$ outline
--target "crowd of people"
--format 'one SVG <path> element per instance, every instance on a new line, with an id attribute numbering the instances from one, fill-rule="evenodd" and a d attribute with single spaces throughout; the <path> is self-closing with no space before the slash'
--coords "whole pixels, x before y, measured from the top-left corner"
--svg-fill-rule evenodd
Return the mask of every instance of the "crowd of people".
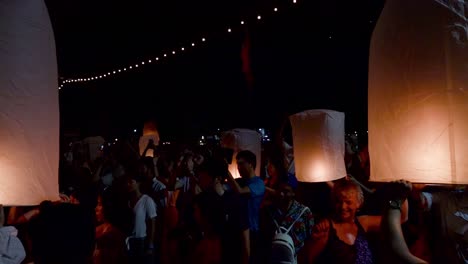
<path id="1" fill-rule="evenodd" d="M 102 150 L 101 157 L 93 161 L 86 160 L 77 153 L 62 160 L 60 173 L 61 199 L 57 201 L 45 201 L 38 207 L 13 207 L 0 210 L 0 263 L 74 264 L 95 263 L 175 264 L 190 263 L 212 264 L 283 263 L 468 263 L 467 231 L 468 227 L 467 192 L 458 190 L 436 190 L 402 181 L 384 184 L 369 183 L 369 163 L 366 147 L 355 147 L 348 141 L 345 161 L 350 174 L 338 181 L 310 185 L 298 182 L 295 176 L 293 152 L 286 142 L 264 145 L 261 164 L 257 164 L 257 156 L 248 150 L 239 151 L 234 158 L 218 146 L 157 146 L 151 140 L 141 155 L 130 141 L 123 141 Z M 236 162 L 241 178 L 234 178 L 227 168 L 232 159 Z M 257 166 L 262 166 L 261 175 L 255 173 Z M 150 149 L 153 156 L 147 155 Z"/>

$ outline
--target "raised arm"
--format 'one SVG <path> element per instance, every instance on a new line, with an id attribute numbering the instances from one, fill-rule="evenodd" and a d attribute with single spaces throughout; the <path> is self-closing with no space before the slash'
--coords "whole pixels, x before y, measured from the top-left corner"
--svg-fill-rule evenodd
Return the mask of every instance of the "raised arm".
<path id="1" fill-rule="evenodd" d="M 229 184 L 234 191 L 235 192 L 239 194 L 248 195 L 250 195 L 250 188 L 246 186 L 245 187 L 241 187 L 237 182 L 229 171 L 227 173 L 227 179 Z"/>
<path id="2" fill-rule="evenodd" d="M 312 231 L 312 239 L 306 244 L 307 256 L 307 263 L 315 263 L 320 255 L 324 250 L 328 242 L 330 223 L 328 219 L 325 219 L 315 225 Z"/>
<path id="3" fill-rule="evenodd" d="M 415 264 L 428 263 L 423 260 L 418 258 L 411 253 L 405 241 L 401 227 L 402 212 L 400 210 L 388 207 L 384 213 L 382 221 L 382 233 L 384 236 L 384 247 L 389 249 L 389 253 L 392 258 L 398 260 L 398 263 Z"/>

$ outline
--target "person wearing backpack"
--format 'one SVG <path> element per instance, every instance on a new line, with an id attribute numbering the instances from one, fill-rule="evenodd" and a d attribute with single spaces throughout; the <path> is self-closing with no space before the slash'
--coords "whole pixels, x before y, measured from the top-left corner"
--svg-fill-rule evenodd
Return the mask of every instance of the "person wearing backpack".
<path id="1" fill-rule="evenodd" d="M 265 213 L 263 217 L 264 230 L 269 233 L 264 236 L 270 237 L 271 245 L 271 250 L 267 254 L 270 263 L 275 264 L 293 264 L 297 263 L 298 254 L 300 253 L 306 242 L 311 237 L 314 224 L 314 217 L 309 208 L 295 200 L 295 184 L 286 182 L 282 182 L 276 191 L 273 204 L 265 209 Z"/>

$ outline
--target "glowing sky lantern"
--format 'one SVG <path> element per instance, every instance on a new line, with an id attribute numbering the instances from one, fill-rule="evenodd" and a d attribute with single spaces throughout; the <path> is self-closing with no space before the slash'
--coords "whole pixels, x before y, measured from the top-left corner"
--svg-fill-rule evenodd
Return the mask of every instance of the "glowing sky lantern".
<path id="1" fill-rule="evenodd" d="M 142 155 L 144 151 L 148 144 L 149 140 L 153 140 L 153 141 L 155 145 L 159 145 L 159 133 L 157 129 L 156 123 L 152 121 L 151 121 L 144 123 L 143 134 L 140 138 L 139 143 L 140 155 Z M 148 157 L 154 157 L 153 149 L 149 149 L 146 153 L 147 158 Z"/>
<path id="2" fill-rule="evenodd" d="M 256 155 L 257 162 L 256 171 L 255 169 L 256 175 L 260 175 L 261 159 L 261 134 L 256 131 L 247 129 L 235 129 L 223 132 L 221 138 L 221 146 L 227 148 L 233 149 L 234 151 L 232 162 L 229 166 L 229 170 L 235 179 L 240 177 L 237 167 L 236 158 L 237 153 L 243 150 L 248 150 L 252 152 Z"/>
<path id="3" fill-rule="evenodd" d="M 345 142 L 345 125 L 344 123 L 345 117 L 344 113 L 330 110 L 309 110 L 289 116 L 292 127 L 293 137 L 293 147 L 296 176 L 299 181 L 304 182 L 322 182 L 331 181 L 342 178 L 346 176 L 346 172 L 344 160 Z"/>
<path id="4" fill-rule="evenodd" d="M 446 184 L 468 184 L 468 44 L 468 23 L 465 15 L 466 5 L 465 1 L 414 0 L 393 0 L 387 1 L 373 34 L 370 54 L 368 102 L 369 110 L 369 144 L 371 171 L 371 179 L 375 181 L 388 181 L 402 178 L 413 182 Z"/>
<path id="5" fill-rule="evenodd" d="M 46 5 L 41 0 L 25 0 L 23 1 L 0 1 L 0 204 L 7 205 L 36 205 L 45 200 L 57 200 L 59 196 L 58 175 L 59 147 L 59 125 L 58 82 L 54 36 Z"/>

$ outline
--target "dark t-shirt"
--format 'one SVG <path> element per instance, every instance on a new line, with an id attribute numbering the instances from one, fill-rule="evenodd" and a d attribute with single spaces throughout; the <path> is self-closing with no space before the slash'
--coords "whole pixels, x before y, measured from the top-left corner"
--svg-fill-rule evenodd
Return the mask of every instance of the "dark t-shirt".
<path id="1" fill-rule="evenodd" d="M 225 192 L 222 198 L 223 200 L 225 221 L 222 235 L 223 257 L 222 263 L 240 263 L 242 255 L 242 232 L 249 229 L 249 223 L 247 201 L 236 194 L 231 192 Z"/>

